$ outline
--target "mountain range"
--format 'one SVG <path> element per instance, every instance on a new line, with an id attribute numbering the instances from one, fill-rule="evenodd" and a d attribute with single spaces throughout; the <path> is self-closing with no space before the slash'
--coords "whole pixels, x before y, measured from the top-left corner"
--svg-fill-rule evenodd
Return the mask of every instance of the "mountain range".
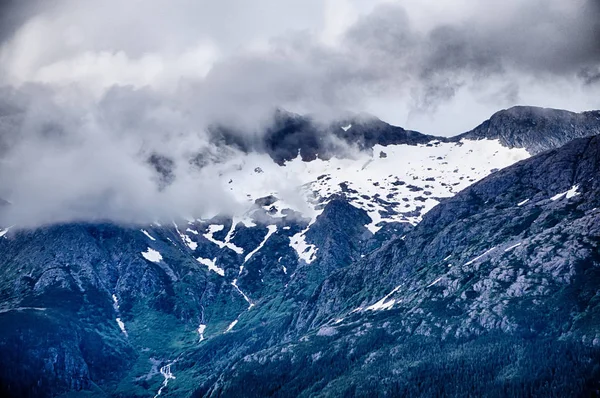
<path id="1" fill-rule="evenodd" d="M 0 357 L 0 391 L 3 396 L 102 396 L 139 397 L 171 396 L 250 397 L 275 396 L 592 396 L 600 391 L 600 111 L 578 113 L 530 107 L 517 107 L 498 112 L 473 130 L 454 137 L 437 137 L 393 126 L 367 115 L 356 115 L 325 125 L 309 117 L 278 111 L 273 124 L 261 135 L 241 134 L 229 127 L 213 126 L 208 133 L 218 153 L 201 153 L 193 160 L 198 168 L 213 167 L 223 189 L 230 192 L 242 206 L 231 214 L 175 220 L 149 220 L 145 225 L 125 225 L 107 221 L 58 224 L 29 229 L 0 225 Z M 168 156 L 157 153 L 148 159 L 164 187 L 178 177 Z"/>

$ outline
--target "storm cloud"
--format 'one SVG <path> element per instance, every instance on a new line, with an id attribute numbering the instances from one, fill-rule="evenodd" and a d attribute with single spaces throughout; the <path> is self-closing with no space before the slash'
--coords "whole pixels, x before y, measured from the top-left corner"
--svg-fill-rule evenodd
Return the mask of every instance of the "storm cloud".
<path id="1" fill-rule="evenodd" d="M 225 191 L 216 190 L 218 177 L 210 167 L 201 170 L 189 161 L 199 153 L 224 157 L 206 136 L 206 127 L 217 124 L 232 125 L 245 134 L 256 136 L 268 125 L 275 109 L 282 108 L 330 121 L 348 113 L 367 111 L 390 122 L 432 134 L 456 134 L 469 129 L 498 109 L 518 104 L 548 106 L 578 110 L 597 108 L 600 89 L 600 0 L 416 1 L 313 0 L 209 1 L 176 0 L 83 2 L 72 0 L 5 2 L 1 9 L 0 50 L 0 122 L 2 165 L 0 172 L 0 195 L 13 203 L 2 214 L 4 222 L 29 226 L 62 221 L 104 219 L 131 222 L 228 210 L 238 207 Z M 157 181 L 156 165 L 147 162 L 152 155 L 168 158 L 174 171 L 167 185 Z"/>

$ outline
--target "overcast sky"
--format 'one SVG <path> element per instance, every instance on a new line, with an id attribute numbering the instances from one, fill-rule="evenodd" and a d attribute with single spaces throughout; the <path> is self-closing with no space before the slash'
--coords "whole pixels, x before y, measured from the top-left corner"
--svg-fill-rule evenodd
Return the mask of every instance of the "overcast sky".
<path id="1" fill-rule="evenodd" d="M 189 95 L 205 117 L 255 119 L 276 106 L 329 115 L 341 110 L 368 111 L 389 122 L 428 133 L 450 135 L 469 130 L 496 110 L 518 104 L 526 104 L 580 110 L 599 108 L 600 8 L 597 0 L 313 0 L 119 0 L 85 1 L 73 0 L 15 1 L 6 1 L 2 12 L 3 42 L 0 57 L 4 84 L 18 85 L 33 82 L 61 85 L 73 83 L 100 96 L 113 85 L 151 86 L 157 90 Z"/>
<path id="2" fill-rule="evenodd" d="M 101 217 L 120 220 L 138 220 L 178 210 L 180 214 L 191 214 L 216 204 L 234 208 L 226 193 L 209 188 L 214 175 L 190 173 L 189 159 L 199 152 L 212 153 L 203 131 L 212 123 L 234 123 L 245 131 L 260 130 L 278 107 L 328 120 L 349 112 L 368 112 L 390 123 L 429 134 L 454 135 L 471 129 L 500 109 L 519 104 L 562 108 L 577 111 L 600 108 L 600 0 L 74 0 L 0 0 L 0 144 L 0 197 L 12 200 L 9 221 L 27 225 Z M 155 153 L 173 160 L 178 178 L 167 189 L 157 190 L 156 176 L 146 160 Z"/>

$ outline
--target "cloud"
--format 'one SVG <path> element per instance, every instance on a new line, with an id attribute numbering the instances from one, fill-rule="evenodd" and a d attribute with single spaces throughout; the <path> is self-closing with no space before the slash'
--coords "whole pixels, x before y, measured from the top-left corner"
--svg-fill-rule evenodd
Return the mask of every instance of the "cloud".
<path id="1" fill-rule="evenodd" d="M 10 2 L 0 9 L 0 20 L 9 21 L 0 32 L 0 134 L 0 195 L 14 202 L 2 215 L 3 222 L 32 225 L 73 220 L 106 219 L 130 222 L 227 210 L 238 206 L 225 190 L 216 189 L 218 176 L 213 167 L 197 168 L 198 153 L 213 160 L 232 155 L 210 141 L 206 127 L 216 124 L 231 125 L 251 137 L 258 138 L 277 108 L 313 115 L 324 122 L 354 112 L 368 111 L 388 121 L 432 134 L 459 133 L 473 127 L 498 109 L 520 103 L 580 110 L 597 107 L 600 76 L 600 2 L 596 0 L 542 0 L 473 1 L 314 0 L 208 1 L 176 0 L 83 2 L 72 0 Z"/>

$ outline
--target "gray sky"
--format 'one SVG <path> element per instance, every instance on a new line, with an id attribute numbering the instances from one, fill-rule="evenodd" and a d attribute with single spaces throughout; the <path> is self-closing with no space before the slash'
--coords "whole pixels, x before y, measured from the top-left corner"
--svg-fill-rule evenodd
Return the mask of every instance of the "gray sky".
<path id="1" fill-rule="evenodd" d="M 600 0 L 130 0 L 5 0 L 0 3 L 0 116 L 16 109 L 20 117 L 0 117 L 0 131 L 6 141 L 0 171 L 0 196 L 14 201 L 9 219 L 26 225 L 102 217 L 126 221 L 146 219 L 154 215 L 168 216 L 173 209 L 188 215 L 216 204 L 232 207 L 226 194 L 209 189 L 212 176 L 199 176 L 189 171 L 189 157 L 196 151 L 213 152 L 203 133 L 207 124 L 223 122 L 233 123 L 248 131 L 259 129 L 277 107 L 330 120 L 347 112 L 369 112 L 390 123 L 431 134 L 454 135 L 474 128 L 497 110 L 519 104 L 562 108 L 577 111 L 600 108 Z M 176 181 L 164 191 L 157 191 L 155 177 L 145 160 L 154 152 L 174 159 L 178 172 Z"/>
<path id="2" fill-rule="evenodd" d="M 577 110 L 598 108 L 600 51 L 599 4 L 597 0 L 352 0 L 218 0 L 110 0 L 96 1 L 60 0 L 38 1 L 7 1 L 3 13 L 6 24 L 0 58 L 5 83 L 16 85 L 31 81 L 55 85 L 75 84 L 99 97 L 113 85 L 149 86 L 172 94 L 177 91 L 202 108 L 203 117 L 231 117 L 235 112 L 242 121 L 254 121 L 276 106 L 330 115 L 342 110 L 368 111 L 387 121 L 427 133 L 449 135 L 469 130 L 498 109 L 518 104 L 540 105 Z"/>

